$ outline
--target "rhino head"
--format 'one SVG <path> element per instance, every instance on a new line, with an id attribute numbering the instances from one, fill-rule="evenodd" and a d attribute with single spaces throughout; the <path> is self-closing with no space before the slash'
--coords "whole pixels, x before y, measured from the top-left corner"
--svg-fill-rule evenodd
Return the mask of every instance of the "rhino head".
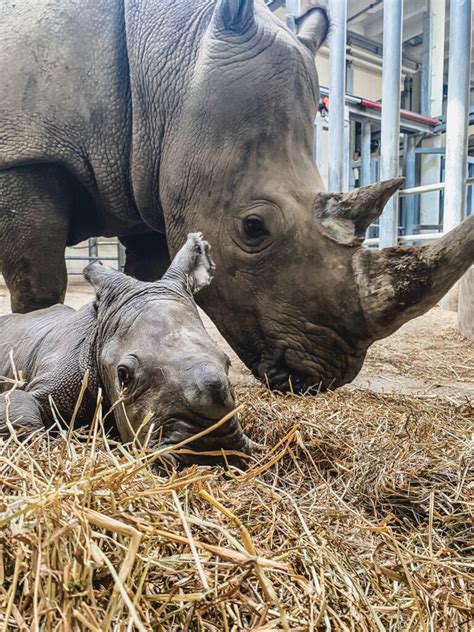
<path id="1" fill-rule="evenodd" d="M 108 397 L 114 408 L 116 422 L 122 441 L 128 442 L 137 438 L 143 441 L 149 432 L 152 441 L 163 446 L 172 446 L 204 430 L 232 412 L 235 407 L 234 397 L 228 376 L 230 360 L 208 335 L 199 316 L 193 295 L 210 282 L 214 269 L 208 245 L 199 233 L 190 234 L 162 279 L 155 283 L 141 282 L 98 263 L 89 264 L 84 273 L 96 290 L 97 327 L 96 344 L 97 367 Z M 237 416 L 233 416 L 215 431 L 188 445 L 196 454 L 175 456 L 178 463 L 208 462 L 201 452 L 228 450 L 249 453 L 251 444 L 242 431 Z"/>
<path id="2" fill-rule="evenodd" d="M 209 15 L 203 12 L 195 29 L 202 39 L 192 58 L 185 93 L 169 120 L 160 167 L 160 198 L 166 217 L 166 230 L 170 252 L 174 252 L 186 232 L 202 226 L 211 242 L 218 271 L 214 283 L 198 299 L 230 344 L 255 375 L 277 390 L 338 387 L 357 376 L 370 343 L 395 331 L 399 326 L 433 306 L 474 260 L 473 217 L 431 247 L 394 248 L 375 253 L 362 247 L 366 227 L 380 215 L 387 200 L 402 183 L 401 179 L 380 183 L 345 194 L 327 194 L 312 156 L 312 132 L 320 91 L 313 57 L 328 34 L 329 22 L 324 9 L 313 9 L 297 21 L 298 33 L 293 33 L 260 2 L 251 0 L 218 0 Z"/>

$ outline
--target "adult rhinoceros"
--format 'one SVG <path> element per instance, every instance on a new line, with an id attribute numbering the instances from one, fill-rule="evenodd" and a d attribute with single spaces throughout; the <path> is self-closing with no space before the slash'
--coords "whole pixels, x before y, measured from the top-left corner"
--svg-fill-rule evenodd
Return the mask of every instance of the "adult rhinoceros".
<path id="1" fill-rule="evenodd" d="M 212 245 L 219 274 L 200 302 L 244 362 L 273 388 L 334 387 L 349 381 L 358 373 L 369 345 L 433 306 L 474 260 L 474 216 L 429 248 L 397 248 L 371 253 L 360 246 L 367 227 L 402 181 L 390 181 L 343 195 L 326 194 L 311 154 L 312 126 L 318 100 L 318 83 L 313 57 L 328 33 L 326 12 L 315 8 L 298 20 L 298 36 L 291 33 L 259 0 L 238 0 L 2 0 L 0 26 L 2 79 L 1 84 L 0 232 L 1 262 L 15 312 L 33 310 L 62 300 L 67 282 L 63 248 L 93 235 L 118 235 L 127 246 L 127 271 L 144 280 L 159 276 L 189 231 L 204 230 Z"/>

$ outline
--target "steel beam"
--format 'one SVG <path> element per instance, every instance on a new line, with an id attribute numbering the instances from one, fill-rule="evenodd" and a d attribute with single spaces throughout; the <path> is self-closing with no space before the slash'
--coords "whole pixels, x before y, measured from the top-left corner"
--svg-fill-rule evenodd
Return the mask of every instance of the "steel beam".
<path id="1" fill-rule="evenodd" d="M 449 231 L 462 221 L 465 213 L 466 193 L 465 181 L 467 168 L 467 152 L 471 48 L 471 0 L 451 0 L 450 14 L 449 61 L 446 145 L 446 175 L 444 221 L 444 232 Z"/>
<path id="2" fill-rule="evenodd" d="M 126 262 L 126 253 L 125 248 L 122 244 L 121 242 L 117 242 L 117 258 L 118 268 L 120 271 L 124 271 Z"/>
<path id="3" fill-rule="evenodd" d="M 334 0 L 331 4 L 331 13 L 334 26 L 334 30 L 332 34 L 329 57 L 330 65 L 329 118 L 329 141 L 328 164 L 328 185 L 329 191 L 335 192 L 344 191 L 344 181 L 345 163 L 349 157 L 345 155 L 340 155 L 345 153 L 346 145 L 344 135 L 346 64 L 346 40 L 347 18 L 347 0 Z"/>
<path id="4" fill-rule="evenodd" d="M 301 15 L 301 0 L 286 0 L 285 6 L 286 8 L 286 23 L 289 29 L 296 34 L 297 28 L 295 19 Z"/>
<path id="5" fill-rule="evenodd" d="M 401 61 L 402 41 L 403 5 L 402 0 L 391 0 L 384 3 L 383 12 L 384 53 L 383 61 L 382 100 L 381 153 L 381 179 L 385 180 L 399 176 L 400 102 Z M 381 216 L 379 234 L 381 248 L 397 245 L 398 232 L 398 194 L 394 194 L 388 202 Z"/>
<path id="6" fill-rule="evenodd" d="M 319 115 L 314 122 L 313 135 L 313 154 L 316 165 L 320 173 L 322 172 L 323 153 L 322 149 L 323 137 L 324 121 Z"/>
<path id="7" fill-rule="evenodd" d="M 367 121 L 361 124 L 361 155 L 360 178 L 360 186 L 368 186 L 371 182 L 371 123 Z"/>
<path id="8" fill-rule="evenodd" d="M 408 190 L 415 187 L 416 167 L 416 137 L 412 135 L 407 138 L 407 150 L 405 162 L 405 167 L 406 187 Z M 404 200 L 405 214 L 405 228 L 407 234 L 412 234 L 414 231 L 414 226 L 419 223 L 416 216 L 416 199 L 411 195 Z"/>
<path id="9" fill-rule="evenodd" d="M 446 11 L 445 0 L 428 0 L 427 10 L 423 18 L 424 29 L 423 34 L 422 103 L 422 114 L 429 117 L 439 117 L 443 110 L 444 54 Z M 438 191 L 422 197 L 419 201 L 419 223 L 424 224 L 438 223 L 440 215 L 440 196 Z M 430 156 L 426 150 L 426 156 L 420 160 L 420 184 L 424 185 L 431 183 L 439 182 L 441 178 L 441 157 L 434 153 Z M 440 149 L 443 141 L 440 135 L 424 140 L 425 149 Z"/>
<path id="10" fill-rule="evenodd" d="M 98 257 L 98 241 L 96 237 L 92 238 L 89 238 L 88 243 L 89 259 L 94 259 Z"/>
<path id="11" fill-rule="evenodd" d="M 288 15 L 292 15 L 295 17 L 299 17 L 301 14 L 301 0 L 286 0 L 286 12 Z"/>

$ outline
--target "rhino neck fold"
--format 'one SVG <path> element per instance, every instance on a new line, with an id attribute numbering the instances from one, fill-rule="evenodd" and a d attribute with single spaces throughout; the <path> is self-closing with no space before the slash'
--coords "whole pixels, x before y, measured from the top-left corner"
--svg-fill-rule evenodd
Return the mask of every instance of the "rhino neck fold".
<path id="1" fill-rule="evenodd" d="M 78 365 L 82 376 L 88 371 L 88 379 L 87 394 L 90 402 L 92 401 L 95 408 L 100 388 L 102 392 L 103 409 L 106 411 L 110 408 L 110 403 L 104 387 L 104 382 L 100 367 L 100 351 L 101 347 L 100 342 L 96 308 L 91 303 L 78 313 L 79 320 L 84 319 L 86 322 L 85 333 L 79 347 Z M 90 407 L 88 412 L 93 415 L 94 411 Z"/>

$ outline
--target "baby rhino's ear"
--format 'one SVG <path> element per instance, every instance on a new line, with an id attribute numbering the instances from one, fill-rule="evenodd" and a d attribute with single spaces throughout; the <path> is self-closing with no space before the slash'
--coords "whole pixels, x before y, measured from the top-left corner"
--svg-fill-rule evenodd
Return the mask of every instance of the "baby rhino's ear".
<path id="1" fill-rule="evenodd" d="M 210 284 L 213 278 L 215 269 L 215 265 L 210 255 L 210 246 L 208 242 L 204 240 L 201 233 L 189 233 L 185 249 L 187 246 L 189 253 L 189 269 L 187 272 L 190 278 L 193 293 L 198 292 L 201 288 Z"/>
<path id="2" fill-rule="evenodd" d="M 203 287 L 210 284 L 214 275 L 215 265 L 209 253 L 210 249 L 209 243 L 204 238 L 201 232 L 188 234 L 187 241 L 174 258 L 168 270 L 164 276 L 163 280 L 179 281 L 193 294 L 197 292 Z"/>
<path id="3" fill-rule="evenodd" d="M 99 300 L 106 294 L 109 296 L 124 291 L 128 286 L 138 282 L 119 271 L 104 265 L 99 261 L 94 261 L 87 266 L 83 271 L 83 276 L 95 289 L 97 299 Z"/>

